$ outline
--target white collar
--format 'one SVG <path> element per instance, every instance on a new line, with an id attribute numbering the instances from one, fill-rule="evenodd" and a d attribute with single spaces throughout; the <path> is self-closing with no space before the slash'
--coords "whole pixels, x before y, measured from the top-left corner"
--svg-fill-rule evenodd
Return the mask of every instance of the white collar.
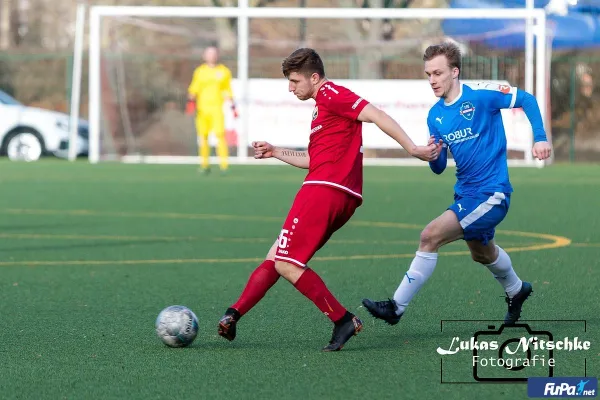
<path id="1" fill-rule="evenodd" d="M 454 104 L 462 97 L 463 89 L 463 85 L 461 82 L 460 87 L 460 91 L 457 97 L 452 101 L 448 103 L 444 101 L 444 105 L 446 106 L 450 106 Z"/>

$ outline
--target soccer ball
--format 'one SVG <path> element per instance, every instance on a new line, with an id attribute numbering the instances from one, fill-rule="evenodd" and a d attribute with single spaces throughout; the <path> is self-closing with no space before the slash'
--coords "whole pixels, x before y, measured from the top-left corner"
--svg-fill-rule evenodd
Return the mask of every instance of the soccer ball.
<path id="1" fill-rule="evenodd" d="M 195 339 L 198 333 L 199 325 L 197 317 L 191 310 L 184 306 L 178 305 L 174 305 L 166 308 L 161 311 L 156 319 L 155 326 L 156 332 L 158 336 L 164 344 L 170 347 L 185 347 L 191 344 Z"/>

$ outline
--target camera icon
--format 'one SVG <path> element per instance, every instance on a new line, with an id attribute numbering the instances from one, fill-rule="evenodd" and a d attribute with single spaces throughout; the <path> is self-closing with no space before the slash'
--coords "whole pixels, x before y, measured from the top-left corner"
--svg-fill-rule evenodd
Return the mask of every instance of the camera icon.
<path id="1" fill-rule="evenodd" d="M 551 331 L 535 331 L 527 324 L 521 324 L 507 325 L 503 324 L 496 331 L 495 326 L 488 326 L 488 330 L 475 332 L 473 338 L 476 344 L 473 349 L 473 377 L 476 381 L 485 382 L 526 382 L 529 377 L 552 377 L 554 368 L 553 350 L 547 350 L 541 343 L 554 340 Z"/>

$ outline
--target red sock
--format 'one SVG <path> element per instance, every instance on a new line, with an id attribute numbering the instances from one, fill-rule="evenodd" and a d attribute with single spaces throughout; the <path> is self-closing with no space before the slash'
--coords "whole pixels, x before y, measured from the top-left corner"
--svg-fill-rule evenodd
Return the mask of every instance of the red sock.
<path id="1" fill-rule="evenodd" d="M 345 309 L 331 293 L 321 278 L 310 268 L 306 268 L 305 272 L 300 277 L 294 286 L 299 291 L 310 300 L 333 322 L 340 320 L 345 314 L 347 310 Z"/>
<path id="2" fill-rule="evenodd" d="M 251 309 L 261 300 L 269 289 L 276 283 L 280 276 L 275 268 L 275 262 L 272 260 L 265 260 L 260 266 L 256 268 L 250 276 L 248 281 L 240 297 L 235 304 L 230 307 L 233 308 L 239 312 L 241 317 Z"/>

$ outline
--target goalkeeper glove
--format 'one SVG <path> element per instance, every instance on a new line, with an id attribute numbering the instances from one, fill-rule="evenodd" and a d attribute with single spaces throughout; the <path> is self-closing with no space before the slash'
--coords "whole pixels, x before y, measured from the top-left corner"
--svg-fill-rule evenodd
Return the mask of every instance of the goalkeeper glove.
<path id="1" fill-rule="evenodd" d="M 195 100 L 188 100 L 186 104 L 186 108 L 185 111 L 186 115 L 192 115 L 195 113 L 196 109 L 196 107 Z"/>
<path id="2" fill-rule="evenodd" d="M 231 108 L 233 115 L 234 119 L 237 119 L 239 115 L 235 103 L 232 102 Z"/>

